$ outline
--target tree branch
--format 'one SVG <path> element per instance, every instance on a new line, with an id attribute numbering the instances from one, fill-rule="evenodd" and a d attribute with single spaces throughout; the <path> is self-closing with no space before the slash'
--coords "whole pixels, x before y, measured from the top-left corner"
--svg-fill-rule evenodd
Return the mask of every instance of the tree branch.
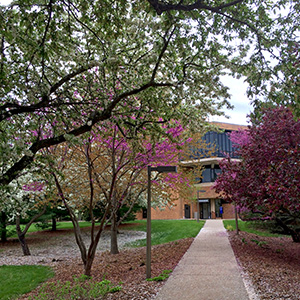
<path id="1" fill-rule="evenodd" d="M 25 235 L 32 224 L 40 217 L 46 212 L 46 205 L 45 205 L 42 210 L 31 219 L 26 225 L 23 231 L 21 231 L 21 234 Z"/>
<path id="2" fill-rule="evenodd" d="M 82 238 L 80 227 L 78 221 L 78 220 L 70 206 L 68 204 L 65 198 L 60 184 L 55 173 L 52 172 L 51 175 L 53 176 L 58 193 L 68 212 L 72 222 L 74 229 L 74 231 L 76 242 L 80 250 L 82 260 L 85 264 L 87 260 L 87 251 L 86 247 Z"/>
<path id="3" fill-rule="evenodd" d="M 42 140 L 38 140 L 32 144 L 30 148 L 28 149 L 31 155 L 26 154 L 17 162 L 8 169 L 0 178 L 0 186 L 9 184 L 13 179 L 17 178 L 21 170 L 23 170 L 27 167 L 33 162 L 35 154 L 40 150 L 44 148 L 53 146 L 67 141 L 66 138 L 66 134 L 71 135 L 76 137 L 80 135 L 90 131 L 94 125 L 102 121 L 106 120 L 110 118 L 114 109 L 118 104 L 122 100 L 130 96 L 138 94 L 143 91 L 151 87 L 159 87 L 174 86 L 174 83 L 156 83 L 153 79 L 153 75 L 150 80 L 146 83 L 138 88 L 133 89 L 115 96 L 115 97 L 110 103 L 107 108 L 100 112 L 95 111 L 89 121 L 89 124 L 85 124 L 58 136 Z M 83 67 L 72 73 L 66 76 L 51 88 L 51 92 L 53 92 L 66 82 L 74 77 L 79 74 L 98 64 L 92 63 L 87 67 Z M 46 103 L 48 98 L 46 98 L 40 102 L 39 105 L 45 106 L 42 102 Z M 31 111 L 35 111 L 34 106 L 32 106 L 28 107 L 30 112 L 30 107 L 31 107 Z"/>
<path id="4" fill-rule="evenodd" d="M 28 106 L 24 106 L 16 104 L 6 104 L 0 107 L 1 114 L 0 115 L 0 122 L 14 115 L 20 114 L 23 113 L 34 112 L 39 109 L 43 108 L 48 107 L 51 100 L 50 95 L 57 91 L 61 86 L 69 81 L 75 77 L 98 65 L 98 62 L 91 62 L 90 64 L 81 67 L 67 75 L 62 78 L 52 86 L 49 90 L 49 94 L 47 96 L 46 94 L 42 96 L 42 100 L 39 102 L 35 104 Z M 6 111 L 6 108 L 10 108 L 11 107 L 15 107 L 15 108 L 8 111 Z"/>
<path id="5" fill-rule="evenodd" d="M 148 1 L 158 14 L 160 15 L 164 12 L 174 10 L 179 11 L 183 11 L 204 10 L 208 10 L 213 12 L 217 12 L 225 8 L 233 6 L 239 3 L 245 2 L 245 0 L 237 0 L 217 6 L 210 6 L 205 4 L 203 0 L 200 0 L 196 1 L 192 4 L 186 5 L 182 4 L 182 0 L 177 4 L 165 3 L 161 1 L 157 0 L 148 0 Z"/>
<path id="6" fill-rule="evenodd" d="M 150 4 L 160 16 L 165 11 L 167 12 L 172 10 L 181 11 L 205 10 L 207 10 L 221 15 L 231 20 L 231 21 L 239 23 L 248 27 L 257 35 L 258 39 L 259 50 L 261 53 L 261 48 L 260 41 L 262 37 L 259 33 L 259 30 L 244 20 L 240 20 L 222 12 L 223 9 L 234 6 L 239 3 L 246 2 L 245 0 L 237 0 L 217 6 L 212 6 L 204 4 L 203 0 L 196 1 L 192 4 L 188 5 L 183 5 L 181 0 L 178 4 L 164 3 L 158 0 L 147 0 Z"/>
<path id="7" fill-rule="evenodd" d="M 154 80 L 156 76 L 159 65 L 162 59 L 164 54 L 166 51 L 170 41 L 175 31 L 176 27 L 174 27 L 174 28 L 171 32 L 167 40 L 166 41 L 166 36 L 168 32 L 167 31 L 164 37 L 164 46 L 163 46 L 153 71 L 152 74 L 151 82 L 154 82 Z"/>
<path id="8" fill-rule="evenodd" d="M 45 30 L 40 46 L 43 50 L 44 53 L 45 51 L 45 44 L 47 35 L 50 25 L 52 17 L 52 4 L 53 0 L 50 0 L 49 5 L 48 3 L 48 8 L 49 14 L 48 19 Z M 42 75 L 41 80 L 44 76 L 45 78 L 45 56 L 43 52 L 42 59 Z"/>
<path id="9" fill-rule="evenodd" d="M 104 43 L 99 37 L 95 31 L 87 25 L 81 21 L 73 11 L 71 8 L 72 5 L 74 9 L 75 8 L 74 4 L 70 1 L 69 0 L 67 4 L 65 1 L 63 1 L 67 7 L 69 7 L 70 12 L 71 14 L 78 23 L 79 23 L 94 35 L 99 42 L 101 43 L 103 50 L 106 56 L 105 46 L 104 48 Z"/>

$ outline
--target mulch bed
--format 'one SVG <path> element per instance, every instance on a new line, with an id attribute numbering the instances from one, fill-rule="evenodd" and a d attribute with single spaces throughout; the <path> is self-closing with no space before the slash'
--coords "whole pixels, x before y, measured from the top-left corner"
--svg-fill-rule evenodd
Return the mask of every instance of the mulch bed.
<path id="1" fill-rule="evenodd" d="M 150 299 L 154 297 L 163 283 L 155 281 L 150 282 L 146 281 L 146 247 L 125 250 L 116 255 L 112 255 L 107 252 L 97 255 L 93 264 L 92 273 L 93 280 L 100 281 L 104 278 L 110 280 L 113 284 L 117 285 L 122 281 L 122 290 L 116 293 L 107 295 L 104 299 L 125 300 L 130 300 Z M 165 270 L 173 270 L 176 266 L 181 258 L 190 246 L 194 238 L 189 238 L 162 245 L 152 246 L 151 275 L 154 277 L 160 275 Z M 80 276 L 83 272 L 83 265 L 81 259 L 75 259 L 67 263 L 63 262 L 55 267 L 55 277 L 48 282 L 58 281 L 72 281 L 74 276 Z M 26 296 L 21 299 L 28 299 L 28 297 L 36 295 L 36 290 Z"/>
<path id="2" fill-rule="evenodd" d="M 251 279 L 255 289 L 261 300 L 267 299 L 278 300 L 283 299 L 296 300 L 300 300 L 300 244 L 293 242 L 291 238 L 287 237 L 261 237 L 250 233 L 242 232 L 238 235 L 233 232 L 229 232 L 230 241 L 235 254 L 242 267 L 248 274 Z"/>

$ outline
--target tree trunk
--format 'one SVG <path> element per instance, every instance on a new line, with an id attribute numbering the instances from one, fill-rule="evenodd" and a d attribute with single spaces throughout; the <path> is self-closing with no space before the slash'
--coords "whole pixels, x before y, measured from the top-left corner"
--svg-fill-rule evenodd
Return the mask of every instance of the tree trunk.
<path id="1" fill-rule="evenodd" d="M 16 229 L 19 241 L 20 242 L 23 253 L 24 256 L 28 256 L 31 255 L 28 245 L 25 238 L 25 233 L 26 235 L 27 230 L 22 231 L 20 225 L 20 218 L 18 215 L 16 218 Z"/>
<path id="2" fill-rule="evenodd" d="M 84 263 L 84 275 L 89 276 L 90 278 L 91 274 L 91 270 L 94 259 L 95 258 L 96 250 L 98 242 L 95 242 L 90 245 L 87 257 Z"/>
<path id="3" fill-rule="evenodd" d="M 300 243 L 300 232 L 291 228 L 283 221 L 278 217 L 275 218 L 275 219 L 278 225 L 282 227 L 285 231 L 286 232 L 291 235 L 293 242 L 298 243 Z"/>
<path id="4" fill-rule="evenodd" d="M 94 258 L 90 259 L 88 259 L 84 265 L 84 275 L 89 276 L 90 278 L 91 274 L 91 270 Z"/>
<path id="5" fill-rule="evenodd" d="M 91 270 L 92 266 L 95 256 L 98 244 L 103 230 L 105 226 L 104 225 L 104 224 L 108 210 L 109 209 L 107 209 L 101 222 L 100 225 L 99 229 L 95 237 L 93 239 L 92 237 L 91 243 L 89 247 L 88 252 L 86 256 L 85 260 L 83 260 L 84 264 L 84 275 L 89 276 L 91 276 Z"/>
<path id="6" fill-rule="evenodd" d="M 234 205 L 235 213 L 235 217 L 236 231 L 236 235 L 239 235 L 239 230 L 238 221 L 238 217 L 236 205 Z"/>
<path id="7" fill-rule="evenodd" d="M 30 227 L 34 222 L 37 219 L 44 214 L 46 210 L 46 206 L 45 206 L 42 211 L 41 211 L 32 218 L 26 225 L 24 230 L 23 231 L 21 230 L 20 221 L 20 216 L 17 216 L 16 219 L 16 229 L 19 241 L 21 245 L 23 253 L 26 256 L 31 255 L 29 249 L 28 245 L 26 241 L 25 236 L 27 232 Z"/>
<path id="8" fill-rule="evenodd" d="M 7 235 L 6 222 L 7 216 L 6 218 L 6 213 L 2 211 L 1 214 L 1 219 L 0 223 L 1 227 L 1 242 L 6 242 L 7 240 Z"/>
<path id="9" fill-rule="evenodd" d="M 30 256 L 31 254 L 27 243 L 25 237 L 25 235 L 21 234 L 20 236 L 18 233 L 18 238 L 20 242 L 22 249 L 24 257 L 25 256 Z"/>
<path id="10" fill-rule="evenodd" d="M 293 242 L 298 243 L 300 243 L 300 232 L 299 232 L 295 230 L 291 230 L 291 234 Z"/>
<path id="11" fill-rule="evenodd" d="M 117 220 L 117 215 L 114 211 L 112 214 L 113 214 L 111 220 L 111 249 L 110 253 L 113 254 L 117 254 L 119 253 L 118 246 L 117 235 L 118 231 Z"/>
<path id="12" fill-rule="evenodd" d="M 56 217 L 52 217 L 52 227 L 51 231 L 56 231 L 57 229 L 57 227 L 56 224 L 57 226 L 56 221 Z"/>
<path id="13" fill-rule="evenodd" d="M 68 204 L 64 196 L 63 191 L 57 178 L 55 174 L 56 173 L 52 173 L 55 181 L 58 192 L 71 218 L 73 225 L 76 242 L 80 250 L 81 256 L 82 261 L 84 265 L 84 274 L 87 276 L 91 276 L 91 271 L 92 265 L 94 260 L 97 247 L 103 230 L 106 224 L 106 217 L 111 209 L 111 205 L 107 205 L 107 206 L 101 220 L 97 234 L 94 237 L 94 225 L 92 225 L 91 230 L 91 242 L 87 252 L 86 246 L 83 241 L 78 220 L 76 216 L 71 208 Z M 94 224 L 94 222 L 91 223 Z"/>

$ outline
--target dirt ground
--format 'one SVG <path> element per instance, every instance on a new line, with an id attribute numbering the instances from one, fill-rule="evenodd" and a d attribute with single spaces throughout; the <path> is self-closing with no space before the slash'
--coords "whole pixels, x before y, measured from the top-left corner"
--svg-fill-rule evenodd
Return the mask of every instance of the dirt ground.
<path id="1" fill-rule="evenodd" d="M 251 280 L 259 299 L 288 299 L 293 300 L 300 299 L 300 245 L 292 242 L 291 238 L 285 237 L 280 238 L 262 237 L 242 232 L 237 237 L 234 232 L 229 232 L 229 238 L 233 249 L 239 263 Z M 116 284 L 122 283 L 122 290 L 117 293 L 108 295 L 105 299 L 111 300 L 113 299 L 132 300 L 153 299 L 164 282 L 149 282 L 145 281 L 146 265 L 146 248 L 124 249 L 118 255 L 112 255 L 107 251 L 97 253 L 92 270 L 93 279 L 101 281 L 104 277 Z M 152 246 L 152 277 L 157 276 L 164 270 L 173 270 L 194 239 L 190 238 L 162 245 Z M 53 252 L 49 251 L 50 260 L 42 262 L 53 267 L 56 275 L 50 281 L 63 280 L 72 280 L 72 276 L 83 274 L 83 267 L 80 257 L 70 250 L 69 258 L 60 259 L 59 252 L 57 258 L 53 258 Z M 61 232 L 53 233 L 49 232 L 42 235 L 35 234 L 29 237 L 30 246 L 35 253 L 35 246 L 39 246 L 39 250 L 47 244 L 54 248 L 55 243 L 59 243 L 61 249 L 64 242 L 70 244 L 70 239 L 65 237 L 68 232 Z M 5 257 L 5 253 L 14 253 L 19 245 L 15 242 L 10 242 L 0 246 L 2 250 L 0 255 Z M 13 256 L 7 256 L 6 260 L 10 260 Z M 21 299 L 27 299 L 28 296 Z M 31 295 L 35 294 L 35 290 Z"/>

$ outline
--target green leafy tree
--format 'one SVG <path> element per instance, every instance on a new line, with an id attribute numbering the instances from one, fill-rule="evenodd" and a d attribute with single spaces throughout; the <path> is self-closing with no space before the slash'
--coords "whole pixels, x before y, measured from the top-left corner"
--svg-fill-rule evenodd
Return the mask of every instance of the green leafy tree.
<path id="1" fill-rule="evenodd" d="M 246 1 L 240 0 L 220 2 L 216 1 L 137 1 L 109 0 L 89 1 L 77 0 L 70 2 L 62 0 L 54 1 L 17 0 L 5 7 L 1 5 L 0 62 L 0 89 L 1 169 L 0 185 L 5 186 L 31 165 L 37 152 L 43 148 L 58 144 L 91 130 L 96 123 L 112 118 L 127 109 L 128 98 L 139 94 L 144 112 L 148 114 L 148 122 L 162 116 L 165 120 L 181 118 L 184 125 L 189 124 L 191 128 L 203 126 L 208 115 L 215 114 L 224 106 L 229 106 L 227 88 L 222 85 L 219 77 L 227 70 L 233 76 L 245 75 L 251 87 L 250 92 L 254 95 L 267 91 L 268 82 L 275 82 L 279 72 L 288 72 L 275 53 L 284 51 L 289 43 L 294 41 L 297 29 L 299 1 Z M 268 61 L 269 57 L 278 59 L 273 68 Z M 281 17 L 278 13 L 285 7 L 289 14 Z M 95 78 L 91 71 L 96 71 L 98 78 L 97 86 L 93 85 Z M 137 122 L 130 122 L 138 129 L 141 124 Z"/>
<path id="2" fill-rule="evenodd" d="M 253 100 L 255 107 L 260 105 L 262 101 L 271 101 L 276 104 L 292 106 L 294 112 L 299 116 L 300 111 L 299 102 L 299 31 L 300 24 L 299 17 L 300 8 L 299 1 L 247 1 L 243 0 L 209 1 L 188 0 L 184 1 L 172 1 L 147 0 L 159 15 L 168 14 L 173 18 L 188 19 L 194 20 L 198 23 L 196 27 L 198 31 L 204 33 L 208 24 L 213 33 L 218 33 L 225 43 L 227 52 L 224 57 L 229 58 L 227 67 L 237 76 L 243 74 L 249 84 L 248 94 Z M 220 43 L 216 48 L 214 41 L 209 45 L 212 52 L 218 58 L 220 49 L 224 50 L 224 44 Z"/>
<path id="3" fill-rule="evenodd" d="M 8 184 L 6 191 L 2 191 L 1 194 L 0 209 L 5 217 L 2 224 L 6 225 L 7 220 L 8 222 L 16 224 L 16 232 L 24 255 L 30 255 L 30 251 L 27 243 L 25 237 L 28 230 L 35 220 L 37 220 L 46 210 L 46 205 L 48 201 L 47 189 L 42 181 L 32 181 L 33 174 L 26 174 Z M 24 223 L 25 219 L 26 220 L 24 228 L 20 225 Z M 2 230 L 7 228 L 3 226 Z"/>
<path id="4" fill-rule="evenodd" d="M 230 106 L 227 88 L 221 83 L 220 76 L 226 73 L 236 76 L 244 75 L 250 86 L 249 95 L 274 95 L 287 86 L 286 83 L 296 82 L 297 66 L 293 63 L 299 59 L 295 51 L 288 52 L 291 45 L 296 45 L 299 25 L 299 1 L 247 1 L 239 0 L 222 2 L 216 1 L 128 1 L 120 0 L 76 1 L 52 0 L 39 1 L 29 0 L 15 0 L 7 7 L 0 6 L 0 191 L 6 194 L 8 185 L 26 172 L 31 172 L 34 163 L 43 156 L 35 156 L 43 149 L 75 138 L 91 130 L 97 123 L 124 115 L 128 118 L 121 121 L 131 126 L 133 134 L 160 117 L 167 122 L 171 119 L 181 119 L 182 125 L 193 129 L 205 126 L 208 115 L 219 114 L 222 107 Z M 134 108 L 134 95 L 139 97 L 139 113 Z M 286 101 L 290 103 L 297 100 L 288 96 Z M 141 111 L 146 118 L 138 119 Z M 285 8 L 285 14 L 278 15 Z"/>

